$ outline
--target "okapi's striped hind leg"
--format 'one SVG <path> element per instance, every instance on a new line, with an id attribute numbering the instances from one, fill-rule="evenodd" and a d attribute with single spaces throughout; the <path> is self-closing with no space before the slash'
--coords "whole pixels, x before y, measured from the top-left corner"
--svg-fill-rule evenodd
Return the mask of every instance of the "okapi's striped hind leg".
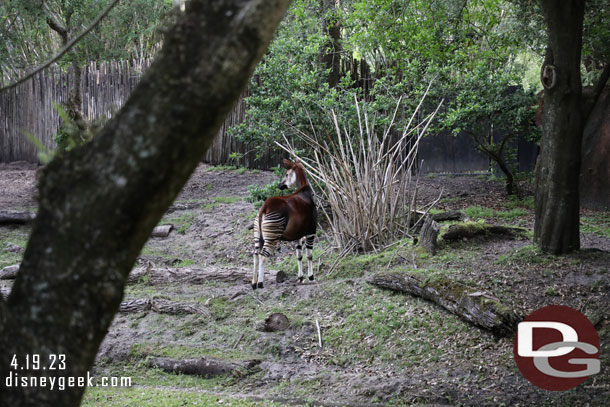
<path id="1" fill-rule="evenodd" d="M 313 266 L 313 254 L 312 256 L 313 249 L 313 245 L 315 237 L 315 234 L 311 234 L 306 236 L 306 250 L 308 265 L 308 277 L 309 281 L 314 281 Z M 299 260 L 300 272 L 302 268 L 302 267 L 301 263 Z M 302 278 L 301 276 L 301 280 L 302 282 Z"/>

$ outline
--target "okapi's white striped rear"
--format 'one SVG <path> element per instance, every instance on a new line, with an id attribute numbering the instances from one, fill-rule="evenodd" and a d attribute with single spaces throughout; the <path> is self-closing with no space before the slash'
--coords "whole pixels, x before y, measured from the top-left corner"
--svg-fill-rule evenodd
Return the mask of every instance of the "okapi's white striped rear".
<path id="1" fill-rule="evenodd" d="M 284 159 L 283 163 L 288 172 L 280 184 L 280 188 L 297 186 L 297 190 L 294 194 L 287 196 L 270 198 L 264 203 L 254 221 L 254 266 L 252 278 L 252 289 L 263 288 L 264 274 L 264 259 L 273 255 L 276 243 L 280 240 L 297 241 L 298 279 L 303 282 L 302 252 L 302 242 L 306 240 L 306 246 L 308 262 L 308 277 L 310 281 L 314 281 L 312 259 L 313 244 L 315 237 L 317 218 L 315 206 L 313 199 L 313 192 L 307 182 L 302 167 L 298 161 L 294 163 Z"/>

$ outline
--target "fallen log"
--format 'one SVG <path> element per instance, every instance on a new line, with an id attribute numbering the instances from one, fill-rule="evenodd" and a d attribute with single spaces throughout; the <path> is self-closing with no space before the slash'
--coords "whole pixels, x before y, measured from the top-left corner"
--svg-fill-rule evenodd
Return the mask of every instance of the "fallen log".
<path id="1" fill-rule="evenodd" d="M 34 212 L 28 211 L 14 211 L 0 210 L 0 225 L 9 225 L 14 224 L 21 225 L 26 224 L 34 220 L 36 216 Z"/>
<path id="2" fill-rule="evenodd" d="M 165 314 L 177 315 L 184 314 L 195 314 L 210 315 L 203 305 L 198 303 L 185 303 L 175 302 L 163 299 L 153 298 L 144 298 L 121 302 L 119 310 L 120 313 L 133 313 L 149 311 Z"/>
<path id="3" fill-rule="evenodd" d="M 11 288 L 9 287 L 0 286 L 0 299 L 6 300 L 8 297 L 10 293 Z"/>
<path id="4" fill-rule="evenodd" d="M 434 302 L 450 312 L 475 325 L 490 331 L 496 336 L 505 337 L 513 334 L 518 324 L 522 319 L 517 313 L 502 303 L 495 297 L 467 286 L 461 283 L 451 280 L 444 276 L 429 276 L 422 272 L 404 272 L 387 272 L 379 273 L 366 280 L 369 283 L 379 287 L 410 294 Z"/>
<path id="5" fill-rule="evenodd" d="M 20 267 L 20 264 L 14 264 L 16 265 L 7 266 L 1 269 L 0 272 L 0 280 L 2 280 L 15 279 Z"/>
<path id="6" fill-rule="evenodd" d="M 511 239 L 522 238 L 526 237 L 527 230 L 523 228 L 505 226 L 491 225 L 473 222 L 467 222 L 465 223 L 451 225 L 448 229 L 441 237 L 446 241 L 451 241 L 478 236 L 493 235 L 501 235 Z"/>
<path id="7" fill-rule="evenodd" d="M 232 375 L 240 377 L 245 375 L 248 369 L 260 364 L 261 360 L 254 360 L 243 362 L 229 362 L 221 360 L 209 358 L 203 358 L 182 360 L 178 360 L 166 358 L 152 358 L 149 362 L 149 366 L 157 368 L 170 373 L 193 375 L 201 376 L 207 378 L 224 375 Z"/>
<path id="8" fill-rule="evenodd" d="M 193 268 L 159 268 L 141 267 L 133 269 L 128 278 L 128 283 L 146 282 L 154 285 L 159 284 L 178 283 L 182 283 L 198 285 L 212 281 L 233 283 L 237 284 L 248 283 L 251 281 L 251 272 L 242 270 L 230 269 L 224 269 L 213 267 L 209 267 L 205 269 Z M 286 280 L 286 274 L 280 270 L 266 270 L 265 281 L 270 281 L 280 283 Z"/>

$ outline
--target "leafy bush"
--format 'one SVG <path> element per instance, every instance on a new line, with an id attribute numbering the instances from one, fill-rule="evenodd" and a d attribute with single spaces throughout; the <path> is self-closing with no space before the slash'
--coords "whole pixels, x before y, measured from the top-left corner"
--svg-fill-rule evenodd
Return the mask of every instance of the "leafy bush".
<path id="1" fill-rule="evenodd" d="M 252 202 L 257 209 L 261 207 L 265 200 L 271 197 L 276 196 L 284 196 L 290 194 L 290 191 L 286 190 L 280 190 L 278 187 L 278 183 L 271 183 L 263 186 L 253 185 L 248 187 L 250 195 L 247 199 L 248 202 Z"/>

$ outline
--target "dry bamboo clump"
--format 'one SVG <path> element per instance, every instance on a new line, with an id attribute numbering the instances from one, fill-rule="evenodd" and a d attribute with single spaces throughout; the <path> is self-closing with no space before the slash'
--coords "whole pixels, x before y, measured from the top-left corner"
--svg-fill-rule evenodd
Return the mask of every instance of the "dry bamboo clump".
<path id="1" fill-rule="evenodd" d="M 353 134 L 345 127 L 341 128 L 340 119 L 331 111 L 335 132 L 330 139 L 322 139 L 312 130 L 312 134 L 300 133 L 301 137 L 311 148 L 309 156 L 299 158 L 317 185 L 322 197 L 328 204 L 330 211 L 320 208 L 328 220 L 330 240 L 344 253 L 353 252 L 375 252 L 381 250 L 399 239 L 409 235 L 413 226 L 411 216 L 417 191 L 417 149 L 420 141 L 442 103 L 435 110 L 416 125 L 412 125 L 428 92 L 427 89 L 404 130 L 396 137 L 391 137 L 400 100 L 390 123 L 383 132 L 377 134 L 374 121 L 369 119 L 365 109 L 355 100 L 359 127 Z M 298 156 L 293 145 L 284 137 L 285 145 L 278 144 L 291 155 Z"/>

